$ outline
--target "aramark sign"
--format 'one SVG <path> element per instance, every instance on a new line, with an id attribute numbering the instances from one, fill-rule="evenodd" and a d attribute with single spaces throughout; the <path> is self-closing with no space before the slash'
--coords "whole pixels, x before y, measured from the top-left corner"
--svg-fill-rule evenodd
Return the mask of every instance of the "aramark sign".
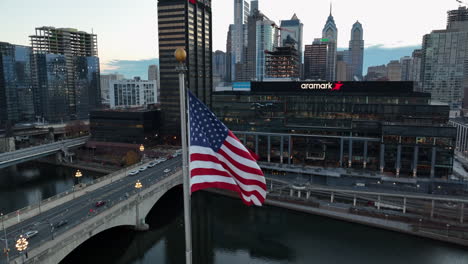
<path id="1" fill-rule="evenodd" d="M 301 85 L 301 89 L 306 90 L 308 89 L 313 90 L 323 90 L 340 91 L 342 86 L 343 86 L 343 83 L 341 82 L 333 83 L 330 82 L 326 83 L 302 83 Z"/>

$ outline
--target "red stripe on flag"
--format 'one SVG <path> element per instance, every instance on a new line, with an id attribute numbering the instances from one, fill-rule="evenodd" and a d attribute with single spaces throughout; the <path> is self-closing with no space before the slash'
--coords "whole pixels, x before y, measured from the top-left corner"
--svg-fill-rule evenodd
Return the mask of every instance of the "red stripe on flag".
<path id="1" fill-rule="evenodd" d="M 242 177 L 237 174 L 232 170 L 223 162 L 222 162 L 216 157 L 211 155 L 205 154 L 192 153 L 190 157 L 191 162 L 196 161 L 203 161 L 212 162 L 221 165 L 230 175 L 232 177 L 246 185 L 256 185 L 265 190 L 266 190 L 266 184 L 258 180 L 254 180 L 248 179 Z M 261 175 L 257 175 L 260 177 L 264 177 L 263 174 Z"/>

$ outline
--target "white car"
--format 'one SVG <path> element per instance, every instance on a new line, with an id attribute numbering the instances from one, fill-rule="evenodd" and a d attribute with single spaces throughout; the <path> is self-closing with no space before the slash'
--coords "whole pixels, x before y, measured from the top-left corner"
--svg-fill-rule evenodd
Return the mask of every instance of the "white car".
<path id="1" fill-rule="evenodd" d="M 133 176 L 139 173 L 139 171 L 137 170 L 133 170 L 135 171 L 131 171 L 130 170 L 129 175 Z"/>
<path id="2" fill-rule="evenodd" d="M 167 160 L 166 158 L 162 158 L 160 159 L 162 163 L 163 162 Z"/>
<path id="3" fill-rule="evenodd" d="M 148 168 L 145 166 L 141 167 L 137 170 L 139 170 L 141 172 L 146 170 Z"/>
<path id="4" fill-rule="evenodd" d="M 28 239 L 38 234 L 38 231 L 36 230 L 32 230 L 34 231 L 29 231 L 25 233 L 24 232 L 24 236 L 27 240 Z"/>
<path id="5" fill-rule="evenodd" d="M 155 162 L 150 162 L 148 165 L 148 167 L 152 168 L 153 167 L 157 165 L 159 163 Z"/>
<path id="6" fill-rule="evenodd" d="M 166 169 L 162 172 L 166 173 L 170 172 L 170 169 Z"/>

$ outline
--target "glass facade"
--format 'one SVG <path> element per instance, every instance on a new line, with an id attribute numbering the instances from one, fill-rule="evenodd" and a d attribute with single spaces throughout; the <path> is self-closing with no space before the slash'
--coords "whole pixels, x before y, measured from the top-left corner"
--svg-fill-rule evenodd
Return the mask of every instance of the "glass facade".
<path id="1" fill-rule="evenodd" d="M 80 119 L 88 119 L 90 110 L 100 107 L 101 103 L 99 58 L 97 56 L 97 35 L 88 33 L 71 28 L 40 27 L 36 29 L 35 35 L 30 36 L 33 53 L 33 87 L 35 98 L 36 115 L 45 119 L 50 122 Z"/>
<path id="2" fill-rule="evenodd" d="M 296 82 L 260 83 L 253 82 L 251 92 L 215 92 L 212 110 L 231 129 L 258 141 L 251 141 L 252 150 L 258 148 L 262 161 L 268 161 L 291 158 L 289 162 L 316 166 L 364 168 L 379 171 L 400 177 L 418 177 L 447 178 L 452 171 L 453 155 L 456 133 L 456 129 L 447 125 L 449 114 L 449 106 L 430 104 L 430 94 L 412 92 L 412 82 L 342 82 L 342 92 L 336 92 L 329 90 L 308 90 L 301 88 L 311 83 Z M 284 141 L 291 140 L 291 146 Z M 290 153 L 285 153 L 291 148 Z"/>
<path id="3" fill-rule="evenodd" d="M 8 43 L 0 42 L 0 123 L 4 123 L 8 120 L 14 123 L 17 122 L 34 120 L 33 96 L 32 92 L 31 73 L 31 47 L 15 45 Z"/>

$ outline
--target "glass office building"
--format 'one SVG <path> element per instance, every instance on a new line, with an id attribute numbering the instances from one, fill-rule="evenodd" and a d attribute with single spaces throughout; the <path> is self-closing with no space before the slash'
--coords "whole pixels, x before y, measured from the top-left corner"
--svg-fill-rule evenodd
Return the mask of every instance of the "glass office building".
<path id="1" fill-rule="evenodd" d="M 17 122 L 34 120 L 33 96 L 32 92 L 31 73 L 31 47 L 16 45 L 4 42 L 0 42 L 0 123 L 4 123 L 8 120 L 13 123 Z"/>
<path id="2" fill-rule="evenodd" d="M 447 124 L 449 116 L 449 105 L 431 105 L 431 95 L 427 93 L 413 92 L 412 82 L 252 82 L 250 92 L 215 92 L 213 96 L 213 109 L 216 114 L 231 130 L 236 131 L 249 147 L 256 150 L 262 161 L 326 167 L 367 169 L 396 177 L 408 177 L 447 178 L 452 173 L 453 155 L 456 133 L 456 129 Z"/>

